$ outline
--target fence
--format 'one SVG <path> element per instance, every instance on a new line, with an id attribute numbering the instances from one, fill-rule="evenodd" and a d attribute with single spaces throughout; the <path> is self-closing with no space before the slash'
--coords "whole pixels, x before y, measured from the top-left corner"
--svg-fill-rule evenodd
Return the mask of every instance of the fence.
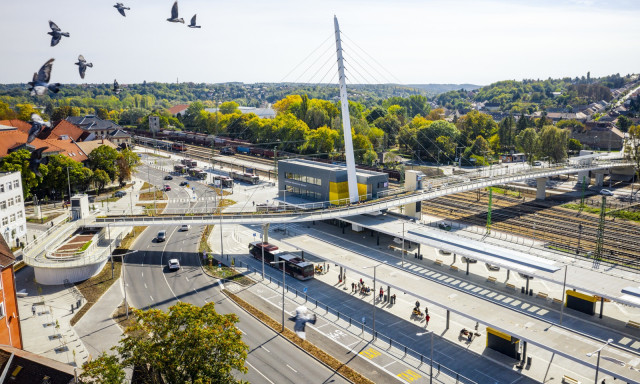
<path id="1" fill-rule="evenodd" d="M 431 359 L 421 352 L 408 347 L 386 335 L 376 330 L 374 337 L 372 328 L 361 322 L 315 299 L 310 299 L 307 294 L 299 291 L 290 285 L 285 285 L 285 291 L 296 296 L 291 300 L 302 303 L 312 303 L 315 308 L 308 308 L 314 311 L 316 315 L 324 318 L 328 321 L 341 327 L 353 335 L 382 349 L 395 358 L 403 361 L 416 369 L 420 369 L 423 365 L 432 363 Z M 477 382 L 459 373 L 434 359 L 433 364 L 434 375 L 433 379 L 446 384 L 451 383 L 478 384 Z M 236 268 L 243 269 L 260 277 L 263 275 L 261 271 L 246 264 L 239 261 Z M 268 275 L 269 283 L 276 283 L 278 288 L 272 288 L 275 292 L 280 293 L 282 281 Z M 440 339 L 452 345 L 458 346 L 445 338 Z M 446 376 L 441 377 L 440 373 Z"/>

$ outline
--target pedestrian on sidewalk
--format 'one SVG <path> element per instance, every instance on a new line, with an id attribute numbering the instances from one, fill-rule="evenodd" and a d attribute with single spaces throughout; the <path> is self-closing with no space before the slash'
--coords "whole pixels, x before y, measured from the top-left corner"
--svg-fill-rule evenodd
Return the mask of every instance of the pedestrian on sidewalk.
<path id="1" fill-rule="evenodd" d="M 36 307 L 34 303 L 32 306 L 32 311 L 34 318 L 36 314 Z"/>
<path id="2" fill-rule="evenodd" d="M 352 282 L 351 287 L 352 285 L 352 293 L 355 292 L 355 282 Z"/>
<path id="3" fill-rule="evenodd" d="M 379 300 L 382 301 L 384 293 L 384 291 L 382 287 L 381 286 L 379 293 Z"/>
<path id="4" fill-rule="evenodd" d="M 362 278 L 360 278 L 360 284 L 363 285 L 364 283 Z"/>
<path id="5" fill-rule="evenodd" d="M 426 313 L 425 316 L 425 327 L 426 329 L 429 323 L 430 317 L 428 313 Z"/>
<path id="6" fill-rule="evenodd" d="M 415 304 L 415 307 L 418 308 L 420 307 L 420 304 L 418 300 L 417 300 Z"/>

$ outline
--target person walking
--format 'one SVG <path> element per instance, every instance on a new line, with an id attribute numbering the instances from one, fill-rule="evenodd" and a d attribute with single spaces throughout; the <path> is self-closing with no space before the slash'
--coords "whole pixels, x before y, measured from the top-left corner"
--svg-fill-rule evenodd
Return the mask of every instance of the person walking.
<path id="1" fill-rule="evenodd" d="M 34 303 L 32 306 L 32 311 L 34 317 L 36 314 L 36 307 Z"/>
<path id="2" fill-rule="evenodd" d="M 382 301 L 384 293 L 384 291 L 382 287 L 381 286 L 379 293 L 379 301 Z"/>
<path id="3" fill-rule="evenodd" d="M 415 306 L 417 308 L 421 307 L 420 306 L 420 305 L 419 301 L 416 301 Z"/>
<path id="4" fill-rule="evenodd" d="M 426 329 L 429 323 L 430 317 L 428 313 L 426 313 L 425 316 L 425 327 Z"/>

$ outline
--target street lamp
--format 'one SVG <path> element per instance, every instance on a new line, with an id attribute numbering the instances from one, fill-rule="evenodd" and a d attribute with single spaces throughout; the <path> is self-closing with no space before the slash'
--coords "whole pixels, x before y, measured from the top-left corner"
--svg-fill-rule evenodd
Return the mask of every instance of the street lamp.
<path id="1" fill-rule="evenodd" d="M 433 331 L 429 331 L 429 332 L 416 333 L 416 336 L 422 336 L 426 334 L 431 334 L 431 340 L 430 345 L 431 349 L 430 354 L 430 384 L 432 383 L 433 373 L 433 349 L 434 339 L 434 335 Z"/>
<path id="2" fill-rule="evenodd" d="M 281 332 L 284 332 L 285 324 L 285 275 L 286 261 L 282 260 L 278 261 L 270 262 L 270 264 L 278 264 L 282 263 L 283 278 L 282 291 L 282 328 Z"/>
<path id="3" fill-rule="evenodd" d="M 365 269 L 372 268 L 374 269 L 373 290 L 372 294 L 373 298 L 373 313 L 372 330 L 374 340 L 376 338 L 375 325 L 375 320 L 376 306 L 375 302 L 376 292 L 376 271 L 377 267 L 383 264 L 387 264 L 387 261 L 383 261 L 378 264 L 374 266 L 364 267 L 362 268 Z"/>
<path id="4" fill-rule="evenodd" d="M 603 345 L 597 350 L 593 352 L 590 352 L 586 354 L 587 357 L 591 357 L 595 354 L 597 353 L 597 361 L 596 368 L 595 379 L 594 383 L 597 384 L 598 380 L 599 367 L 601 351 L 602 351 L 604 347 L 605 347 L 614 341 L 613 339 L 608 339 L 606 343 Z"/>

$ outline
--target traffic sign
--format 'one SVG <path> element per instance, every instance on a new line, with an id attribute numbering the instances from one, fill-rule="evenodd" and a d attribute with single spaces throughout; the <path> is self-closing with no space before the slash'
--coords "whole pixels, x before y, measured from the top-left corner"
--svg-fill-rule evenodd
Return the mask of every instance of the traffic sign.
<path id="1" fill-rule="evenodd" d="M 304 287 L 303 291 L 306 295 L 308 288 L 307 287 Z"/>

